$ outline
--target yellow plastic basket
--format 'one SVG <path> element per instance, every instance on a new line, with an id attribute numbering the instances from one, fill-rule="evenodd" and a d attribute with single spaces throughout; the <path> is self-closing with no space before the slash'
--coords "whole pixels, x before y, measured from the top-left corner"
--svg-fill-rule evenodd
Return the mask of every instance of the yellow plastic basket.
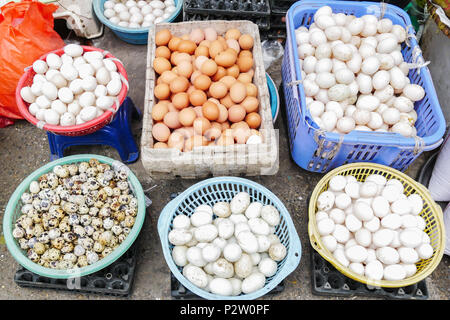
<path id="1" fill-rule="evenodd" d="M 445 246 L 445 233 L 442 210 L 434 201 L 425 187 L 405 174 L 399 171 L 386 166 L 372 163 L 354 163 L 339 167 L 331 171 L 322 178 L 313 191 L 309 204 L 309 218 L 308 231 L 311 244 L 314 249 L 325 259 L 332 264 L 335 268 L 348 277 L 371 286 L 380 287 L 387 287 L 391 288 L 408 286 L 416 283 L 422 280 L 432 273 L 439 263 L 443 255 Z M 416 193 L 422 197 L 424 204 L 423 210 L 420 214 L 422 218 L 426 221 L 426 226 L 425 231 L 430 238 L 434 252 L 432 257 L 425 260 L 423 259 L 416 263 L 417 271 L 413 276 L 399 281 L 374 280 L 358 274 L 339 263 L 330 251 L 325 247 L 321 241 L 321 237 L 318 231 L 315 216 L 317 209 L 316 204 L 319 195 L 328 189 L 328 183 L 333 176 L 340 175 L 346 176 L 351 175 L 355 177 L 358 181 L 365 181 L 366 177 L 372 174 L 379 174 L 384 176 L 388 180 L 395 178 L 402 182 L 406 195 Z"/>

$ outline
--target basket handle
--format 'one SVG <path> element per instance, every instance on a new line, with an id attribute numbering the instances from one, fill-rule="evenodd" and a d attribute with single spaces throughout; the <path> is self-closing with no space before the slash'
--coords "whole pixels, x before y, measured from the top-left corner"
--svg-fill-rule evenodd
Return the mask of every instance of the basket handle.
<path id="1" fill-rule="evenodd" d="M 314 222 L 311 220 L 309 220 L 308 227 L 308 232 L 311 245 L 315 251 L 316 250 L 320 255 L 322 255 L 324 254 L 323 249 L 319 244 L 317 240 L 313 231 L 314 229 Z"/>

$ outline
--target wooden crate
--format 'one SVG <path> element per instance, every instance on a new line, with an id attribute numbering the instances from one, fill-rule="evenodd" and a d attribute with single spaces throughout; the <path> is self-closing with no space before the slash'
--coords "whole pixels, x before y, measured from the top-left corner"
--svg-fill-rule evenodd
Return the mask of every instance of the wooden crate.
<path id="1" fill-rule="evenodd" d="M 246 176 L 267 175 L 277 174 L 278 168 L 278 136 L 273 126 L 269 95 L 263 61 L 261 43 L 257 25 L 249 21 L 217 21 L 199 21 L 175 23 L 162 23 L 157 25 L 149 30 L 146 78 L 146 91 L 144 105 L 143 129 L 141 140 L 141 160 L 145 169 L 152 178 L 160 179 L 189 178 L 201 178 L 211 176 L 236 175 Z M 208 146 L 196 147 L 190 152 L 181 152 L 177 149 L 154 149 L 152 132 L 153 120 L 151 116 L 152 108 L 155 103 L 154 90 L 156 76 L 152 66 L 155 54 L 155 35 L 159 30 L 168 29 L 175 35 L 180 36 L 187 33 L 196 28 L 212 27 L 222 36 L 228 29 L 237 28 L 243 33 L 248 33 L 254 37 L 253 57 L 254 61 L 254 76 L 253 83 L 258 87 L 258 98 L 260 102 L 259 110 L 262 120 L 260 130 L 262 134 L 263 144 L 255 145 Z"/>

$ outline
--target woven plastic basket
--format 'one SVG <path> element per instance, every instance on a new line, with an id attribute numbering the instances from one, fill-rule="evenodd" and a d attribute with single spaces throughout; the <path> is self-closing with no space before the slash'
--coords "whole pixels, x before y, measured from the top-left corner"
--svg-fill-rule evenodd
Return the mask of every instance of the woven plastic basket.
<path id="1" fill-rule="evenodd" d="M 100 129 L 111 122 L 116 114 L 108 110 L 100 116 L 92 120 L 79 125 L 67 126 L 44 124 L 42 129 L 56 134 L 68 136 L 79 136 L 92 133 Z M 20 79 L 16 88 L 16 102 L 21 113 L 24 118 L 34 125 L 38 126 L 39 120 L 28 111 L 29 104 L 23 100 L 20 94 L 20 90 L 24 87 L 32 84 L 35 73 L 32 68 L 28 68 Z M 84 52 L 95 51 L 99 51 L 103 53 L 105 58 L 112 59 L 116 65 L 122 79 L 122 87 L 117 98 L 118 106 L 116 101 L 111 107 L 117 111 L 120 106 L 123 102 L 127 95 L 128 89 L 128 77 L 125 69 L 121 62 L 108 52 L 98 48 L 87 46 L 83 46 Z M 60 56 L 64 53 L 63 48 L 46 53 L 38 59 L 44 61 L 48 54 L 54 53 Z"/>
<path id="2" fill-rule="evenodd" d="M 248 300 L 258 298 L 269 292 L 277 286 L 282 280 L 295 270 L 299 263 L 301 258 L 301 244 L 294 225 L 289 213 L 281 201 L 270 191 L 264 187 L 254 182 L 243 178 L 229 177 L 218 177 L 205 180 L 192 186 L 166 205 L 160 215 L 158 222 L 158 230 L 165 259 L 171 271 L 182 285 L 195 294 L 206 299 Z M 270 204 L 277 208 L 280 213 L 281 219 L 280 223 L 276 228 L 276 233 L 287 250 L 287 255 L 282 261 L 278 262 L 277 272 L 274 276 L 267 278 L 265 286 L 261 289 L 249 294 L 242 294 L 238 296 L 223 296 L 210 293 L 194 285 L 182 275 L 182 268 L 177 266 L 174 262 L 171 254 L 173 246 L 168 240 L 168 235 L 172 228 L 172 221 L 178 215 L 182 214 L 190 216 L 194 211 L 196 207 L 202 204 L 214 205 L 216 202 L 223 201 L 229 202 L 239 192 L 248 192 L 252 201 L 258 201 L 265 205 Z"/>
<path id="3" fill-rule="evenodd" d="M 399 171 L 383 165 L 368 163 L 355 163 L 342 166 L 331 171 L 322 178 L 316 186 L 311 196 L 309 204 L 309 219 L 308 230 L 311 244 L 316 251 L 325 259 L 330 262 L 333 266 L 345 275 L 357 281 L 370 285 L 378 287 L 388 287 L 392 288 L 408 286 L 416 283 L 422 280 L 432 273 L 439 263 L 443 255 L 445 244 L 445 234 L 442 210 L 434 201 L 425 187 L 405 174 Z M 328 184 L 331 178 L 337 175 L 352 175 L 359 181 L 365 181 L 366 177 L 372 174 L 379 174 L 384 176 L 388 180 L 393 179 L 397 179 L 402 182 L 406 195 L 416 193 L 422 197 L 424 205 L 420 215 L 426 222 L 426 226 L 425 231 L 430 238 L 434 252 L 432 257 L 425 260 L 423 259 L 416 263 L 417 271 L 413 276 L 399 281 L 377 280 L 372 280 L 364 276 L 358 274 L 340 264 L 330 251 L 323 245 L 320 234 L 317 229 L 317 224 L 315 219 L 317 198 L 320 194 L 328 189 Z"/>
<path id="4" fill-rule="evenodd" d="M 140 182 L 132 172 L 128 170 L 128 179 L 134 194 L 138 201 L 138 212 L 135 220 L 135 224 L 126 238 L 116 249 L 104 258 L 92 264 L 82 268 L 62 270 L 46 268 L 28 259 L 26 251 L 21 249 L 17 241 L 13 238 L 12 233 L 16 219 L 21 215 L 21 195 L 28 191 L 30 183 L 36 180 L 45 173 L 49 172 L 57 165 L 61 165 L 88 161 L 93 158 L 97 159 L 102 163 L 106 163 L 110 165 L 114 168 L 118 168 L 124 166 L 121 162 L 107 157 L 90 154 L 82 154 L 61 158 L 51 162 L 43 166 L 32 173 L 18 186 L 12 195 L 6 207 L 3 219 L 3 232 L 7 247 L 14 259 L 25 268 L 30 271 L 39 275 L 51 278 L 65 279 L 84 276 L 100 270 L 106 267 L 115 261 L 126 252 L 136 239 L 142 227 L 146 214 L 145 197 Z"/>

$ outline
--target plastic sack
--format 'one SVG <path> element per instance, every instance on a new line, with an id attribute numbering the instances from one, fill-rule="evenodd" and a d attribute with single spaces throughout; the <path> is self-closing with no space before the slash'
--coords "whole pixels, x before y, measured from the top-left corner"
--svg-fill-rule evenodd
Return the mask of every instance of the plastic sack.
<path id="1" fill-rule="evenodd" d="M 448 135 L 443 143 L 436 160 L 432 173 L 429 184 L 428 189 L 433 200 L 438 201 L 450 201 L 450 135 Z"/>
<path id="2" fill-rule="evenodd" d="M 25 0 L 19 3 L 11 2 L 1 7 L 0 24 L 0 116 L 16 119 L 23 119 L 17 107 L 15 99 L 15 92 L 18 81 L 23 74 L 26 67 L 31 66 L 34 61 L 47 52 L 63 47 L 65 43 L 54 29 L 54 25 L 53 12 L 57 10 L 59 6 L 52 4 L 44 4 L 37 1 Z"/>

